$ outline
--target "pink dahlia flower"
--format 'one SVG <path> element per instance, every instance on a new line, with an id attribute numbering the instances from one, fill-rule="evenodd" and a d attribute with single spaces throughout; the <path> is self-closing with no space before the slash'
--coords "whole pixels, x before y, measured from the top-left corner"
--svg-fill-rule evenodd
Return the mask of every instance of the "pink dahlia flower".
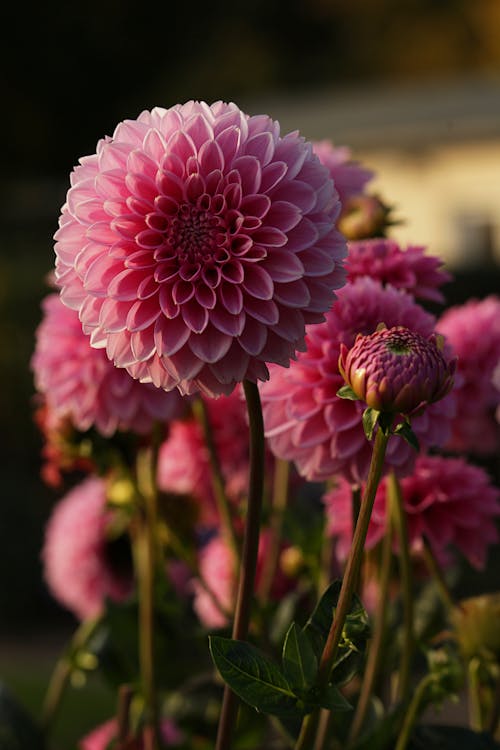
<path id="1" fill-rule="evenodd" d="M 339 362 L 339 368 L 344 378 L 356 395 L 370 407 L 383 412 L 410 415 L 426 406 L 443 398 L 452 389 L 456 360 L 447 361 L 438 346 L 434 334 L 429 339 L 400 325 L 390 328 L 382 328 L 369 335 L 358 334 L 353 346 L 349 348 L 342 344 Z"/>
<path id="2" fill-rule="evenodd" d="M 422 309 L 408 294 L 365 277 L 347 285 L 341 290 L 324 323 L 309 328 L 307 334 L 307 349 L 287 370 L 272 368 L 270 381 L 261 387 L 266 432 L 271 450 L 276 456 L 294 461 L 301 475 L 312 481 L 322 481 L 340 472 L 353 482 L 363 481 L 367 475 L 372 449 L 365 436 L 362 425 L 362 403 L 338 398 L 336 392 L 345 384 L 338 365 L 341 345 L 352 346 L 358 333 L 371 334 L 381 322 L 389 327 L 404 326 L 426 338 L 433 333 L 435 318 Z M 454 413 L 454 397 L 452 393 L 412 420 L 412 428 L 423 446 L 440 446 L 449 438 L 449 422 Z M 385 464 L 394 467 L 400 475 L 411 471 L 415 458 L 415 451 L 399 437 L 390 437 Z"/>
<path id="3" fill-rule="evenodd" d="M 115 717 L 100 725 L 84 737 L 79 744 L 79 750 L 107 750 L 110 744 L 116 737 L 117 730 L 118 726 Z M 180 744 L 183 740 L 183 735 L 173 721 L 166 719 L 161 721 L 161 737 L 164 745 L 168 747 Z M 130 750 L 144 750 L 144 744 L 142 739 L 140 739 L 130 744 Z"/>
<path id="4" fill-rule="evenodd" d="M 381 282 L 406 291 L 413 295 L 417 299 L 429 300 L 435 302 L 444 302 L 444 297 L 439 288 L 451 280 L 451 275 L 442 269 L 442 262 L 438 257 L 425 255 L 425 247 L 409 245 L 404 251 L 394 240 L 380 238 L 360 241 L 350 242 L 346 266 L 349 281 L 353 281 L 361 276 L 368 276 Z"/>
<path id="5" fill-rule="evenodd" d="M 363 167 L 357 162 L 352 159 L 352 151 L 346 146 L 334 146 L 330 140 L 324 140 L 313 143 L 314 151 L 322 163 L 328 169 L 337 191 L 342 205 L 346 204 L 348 199 L 363 192 L 366 185 L 374 176 L 374 172 Z"/>
<path id="6" fill-rule="evenodd" d="M 464 304 L 450 308 L 439 319 L 437 328 L 449 341 L 458 357 L 457 370 L 461 380 L 456 391 L 457 405 L 457 415 L 452 425 L 452 438 L 446 447 L 452 450 L 485 455 L 498 452 L 500 434 L 494 413 L 500 404 L 500 393 L 495 387 L 493 380 L 494 373 L 500 362 L 500 298 L 492 295 L 481 301 L 470 300 Z"/>
<path id="7" fill-rule="evenodd" d="M 169 390 L 178 387 L 183 394 L 201 390 L 211 395 L 228 394 L 243 378 L 255 381 L 268 378 L 267 362 L 286 365 L 304 345 L 305 324 L 321 321 L 334 297 L 333 290 L 344 283 L 345 240 L 334 226 L 341 207 L 329 175 L 308 144 L 296 133 L 280 136 L 278 124 L 266 116 L 248 117 L 235 104 L 191 102 L 168 109 L 156 108 L 117 125 L 113 137 L 99 141 L 96 154 L 82 159 L 71 175 L 71 185 L 56 234 L 56 274 L 64 303 L 77 311 L 94 347 L 105 348 L 108 356 L 117 366 L 127 368 L 134 377 Z"/>
<path id="8" fill-rule="evenodd" d="M 195 578 L 192 583 L 194 594 L 194 609 L 202 624 L 207 628 L 223 628 L 229 623 L 225 613 L 231 614 L 233 609 L 235 590 L 237 582 L 234 566 L 234 559 L 230 549 L 221 536 L 214 536 L 200 551 L 199 559 L 200 573 L 205 585 Z M 265 529 L 260 535 L 255 586 L 257 591 L 261 578 L 264 560 L 268 553 L 270 539 L 269 534 Z M 292 584 L 281 568 L 278 568 L 271 590 L 271 597 L 277 600 L 285 594 Z"/>
<path id="9" fill-rule="evenodd" d="M 444 563 L 450 562 L 449 548 L 460 551 L 476 569 L 485 567 L 488 546 L 500 541 L 496 521 L 500 513 L 500 491 L 492 485 L 485 471 L 458 458 L 448 458 L 421 455 L 417 459 L 413 473 L 401 480 L 404 506 L 406 510 L 411 548 L 416 554 L 422 550 L 423 537 L 427 538 L 438 559 Z M 324 500 L 330 533 L 338 539 L 337 553 L 341 559 L 345 558 L 349 550 L 352 535 L 351 490 L 346 480 L 340 480 L 337 488 L 326 494 Z M 368 549 L 374 546 L 384 535 L 386 506 L 387 480 L 383 478 L 377 491 L 366 544 Z"/>
<path id="10" fill-rule="evenodd" d="M 117 369 L 109 360 L 104 352 L 91 348 L 89 337 L 84 334 L 77 314 L 63 305 L 58 295 L 52 293 L 43 302 L 44 317 L 38 329 L 36 346 L 32 361 L 36 387 L 43 396 L 53 426 L 68 419 L 77 430 L 85 431 L 94 426 L 103 436 L 110 436 L 117 430 L 130 430 L 141 434 L 150 431 L 155 421 L 171 419 L 180 415 L 184 407 L 183 400 L 178 393 L 168 394 L 151 384 L 139 384 L 124 370 Z"/>
<path id="11" fill-rule="evenodd" d="M 116 564 L 107 531 L 112 516 L 106 507 L 106 488 L 103 480 L 92 476 L 71 491 L 56 506 L 47 524 L 42 555 L 45 579 L 54 598 L 71 611 L 81 620 L 98 616 L 103 610 L 106 597 L 116 601 L 124 600 L 131 591 L 132 585 L 131 569 L 122 570 L 120 565 Z"/>
<path id="12" fill-rule="evenodd" d="M 162 491 L 191 496 L 198 502 L 202 521 L 209 523 L 217 521 L 216 506 L 212 485 L 210 459 L 202 429 L 198 421 L 193 417 L 188 419 L 175 421 L 171 425 L 168 438 L 160 448 L 158 463 L 158 485 Z M 248 425 L 246 415 L 246 407 L 239 388 L 230 395 L 216 400 L 206 399 L 206 405 L 216 451 L 226 483 L 225 487 L 228 498 L 237 504 L 247 490 L 249 459 Z"/>

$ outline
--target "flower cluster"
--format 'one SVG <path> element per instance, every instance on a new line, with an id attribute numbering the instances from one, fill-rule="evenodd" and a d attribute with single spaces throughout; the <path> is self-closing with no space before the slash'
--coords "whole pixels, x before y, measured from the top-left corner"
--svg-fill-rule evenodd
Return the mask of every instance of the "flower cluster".
<path id="1" fill-rule="evenodd" d="M 500 514 L 500 491 L 492 485 L 487 473 L 481 468 L 466 463 L 463 459 L 421 455 L 417 459 L 413 473 L 400 480 L 408 526 L 411 549 L 416 555 L 421 552 L 424 538 L 428 541 L 436 556 L 443 564 L 450 562 L 450 549 L 458 550 L 475 568 L 483 568 L 486 563 L 488 548 L 500 540 L 496 522 Z M 329 533 L 337 539 L 337 553 L 340 559 L 345 559 L 350 547 L 352 535 L 352 506 L 351 487 L 347 481 L 340 479 L 336 488 L 326 494 L 324 500 Z M 388 481 L 384 478 L 378 488 L 366 543 L 369 550 L 384 536 Z"/>
<path id="2" fill-rule="evenodd" d="M 99 142 L 96 155 L 85 157 L 75 169 L 56 235 L 56 275 L 64 303 L 76 310 L 93 346 L 106 349 L 107 356 L 119 367 L 127 368 L 134 377 L 169 390 L 177 387 L 185 394 L 199 389 L 211 395 L 230 393 L 238 381 L 268 378 L 267 361 L 286 365 L 303 345 L 305 324 L 319 322 L 345 278 L 342 261 L 346 253 L 345 241 L 333 225 L 341 208 L 327 170 L 313 153 L 311 145 L 294 133 L 281 137 L 278 124 L 266 116 L 248 117 L 233 104 L 192 102 L 167 109 L 156 108 L 119 124 L 112 137 Z"/>

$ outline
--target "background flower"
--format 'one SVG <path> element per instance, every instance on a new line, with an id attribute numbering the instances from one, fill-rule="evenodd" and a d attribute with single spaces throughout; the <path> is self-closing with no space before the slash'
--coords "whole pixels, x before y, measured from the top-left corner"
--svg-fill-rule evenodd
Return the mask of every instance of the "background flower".
<path id="1" fill-rule="evenodd" d="M 417 459 L 413 473 L 400 480 L 407 519 L 410 543 L 413 552 L 420 553 L 425 535 L 437 557 L 444 565 L 450 562 L 450 549 L 454 548 L 463 554 L 474 567 L 482 569 L 485 565 L 489 546 L 498 542 L 497 518 L 500 514 L 500 491 L 492 485 L 487 474 L 483 469 L 466 463 L 463 459 L 421 455 Z M 345 480 L 340 479 L 336 488 L 324 496 L 328 528 L 331 535 L 337 538 L 337 555 L 345 560 L 350 547 L 352 535 L 352 519 L 351 488 Z M 367 539 L 367 549 L 372 548 L 384 535 L 387 494 L 387 479 L 383 478 L 378 488 Z"/>
<path id="2" fill-rule="evenodd" d="M 328 170 L 333 181 L 343 207 L 351 197 L 363 193 L 366 185 L 374 176 L 374 172 L 360 165 L 357 161 L 353 160 L 351 149 L 345 146 L 335 146 L 329 139 L 313 142 L 314 152 Z"/>
<path id="3" fill-rule="evenodd" d="M 230 392 L 238 381 L 267 379 L 266 361 L 285 365 L 304 344 L 304 325 L 322 320 L 334 297 L 333 290 L 344 283 L 345 241 L 333 226 L 341 207 L 327 171 L 312 152 L 312 146 L 294 133 L 281 137 L 278 124 L 266 116 L 247 117 L 233 104 L 192 102 L 167 109 L 156 108 L 117 125 L 113 137 L 99 141 L 96 154 L 83 158 L 73 172 L 56 239 L 56 274 L 64 303 L 77 310 L 94 347 L 103 347 L 116 366 L 128 368 L 133 376 L 169 390 L 177 386 L 184 393 L 200 389 L 212 395 Z"/>
<path id="4" fill-rule="evenodd" d="M 460 377 L 456 390 L 457 406 L 457 414 L 452 424 L 452 435 L 447 447 L 455 451 L 462 451 L 483 455 L 497 452 L 500 445 L 500 433 L 494 410 L 500 405 L 500 393 L 495 387 L 493 380 L 495 368 L 500 364 L 500 298 L 492 295 L 482 300 L 470 300 L 463 305 L 455 306 L 447 310 L 440 318 L 437 324 L 437 328 L 451 344 L 458 357 L 457 370 Z"/>
<path id="5" fill-rule="evenodd" d="M 63 420 L 69 420 L 77 430 L 85 431 L 92 427 L 105 436 L 110 436 L 117 430 L 129 430 L 139 433 L 146 433 L 150 431 L 155 421 L 168 420 L 180 415 L 184 408 L 184 401 L 177 392 L 169 394 L 151 384 L 139 384 L 126 371 L 116 368 L 109 360 L 104 352 L 91 348 L 89 337 L 83 333 L 77 313 L 63 305 L 57 294 L 50 294 L 42 303 L 44 317 L 37 330 L 35 351 L 32 360 L 36 388 L 44 396 L 47 426 L 54 430 Z"/>
<path id="6" fill-rule="evenodd" d="M 79 746 L 79 750 L 106 750 L 111 742 L 116 738 L 117 728 L 117 720 L 113 718 L 95 728 L 80 741 Z M 183 738 L 182 734 L 174 722 L 168 719 L 161 720 L 161 735 L 162 741 L 167 747 L 177 745 L 181 743 Z M 144 745 L 142 739 L 139 739 L 136 744 L 130 746 L 130 750 L 143 750 Z"/>
<path id="7" fill-rule="evenodd" d="M 272 368 L 270 381 L 261 387 L 266 432 L 271 450 L 276 456 L 294 461 L 299 471 L 307 479 L 319 482 L 340 472 L 352 482 L 360 482 L 366 478 L 372 450 L 362 428 L 362 403 L 338 398 L 335 394 L 344 383 L 338 367 L 341 343 L 351 347 L 358 333 L 369 334 L 383 321 L 388 327 L 402 325 L 426 337 L 432 334 L 435 318 L 425 311 L 406 293 L 365 277 L 348 284 L 341 290 L 324 323 L 308 328 L 307 349 L 288 369 Z M 452 393 L 440 401 L 430 406 L 419 416 L 412 419 L 412 428 L 423 445 L 442 445 L 449 436 L 449 422 L 454 413 L 454 397 Z M 387 446 L 386 465 L 392 466 L 401 474 L 411 471 L 415 458 L 415 451 L 400 438 L 391 437 Z"/>
<path id="8" fill-rule="evenodd" d="M 406 291 L 411 294 L 417 299 L 427 300 L 435 302 L 444 302 L 444 297 L 439 288 L 452 279 L 451 275 L 442 269 L 442 260 L 438 257 L 425 254 L 425 248 L 421 246 L 411 245 L 404 249 L 392 239 L 378 238 L 350 242 L 346 266 L 349 281 L 353 281 L 361 276 L 368 276 L 381 282 Z"/>
<path id="9" fill-rule="evenodd" d="M 44 547 L 42 553 L 45 580 L 54 598 L 71 611 L 81 620 L 98 616 L 103 610 L 106 597 L 118 602 L 125 599 L 132 590 L 132 577 L 130 561 L 121 555 L 117 558 L 113 554 L 113 547 L 107 533 L 112 514 L 106 507 L 106 486 L 102 479 L 91 477 L 70 491 L 55 507 L 46 527 Z"/>

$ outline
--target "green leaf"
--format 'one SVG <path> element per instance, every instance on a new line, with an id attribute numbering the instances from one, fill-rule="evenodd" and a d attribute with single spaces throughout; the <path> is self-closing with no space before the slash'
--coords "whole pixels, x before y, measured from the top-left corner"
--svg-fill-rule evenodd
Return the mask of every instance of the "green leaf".
<path id="1" fill-rule="evenodd" d="M 329 685 L 326 689 L 321 692 L 319 699 L 319 705 L 324 708 L 337 712 L 342 711 L 350 711 L 353 707 L 345 698 L 340 691 L 335 685 Z"/>
<path id="2" fill-rule="evenodd" d="M 401 436 L 406 442 L 418 452 L 420 449 L 419 442 L 409 423 L 404 421 L 397 425 L 393 431 L 393 434 Z"/>
<path id="3" fill-rule="evenodd" d="M 306 690 L 314 684 L 316 678 L 318 665 L 316 655 L 309 640 L 296 623 L 292 623 L 287 633 L 284 644 L 282 659 L 284 675 L 292 687 L 297 690 Z"/>
<path id="4" fill-rule="evenodd" d="M 362 420 L 364 431 L 366 436 L 368 440 L 372 440 L 374 431 L 378 420 L 380 415 L 379 411 L 369 406 L 363 413 Z"/>
<path id="5" fill-rule="evenodd" d="M 336 394 L 339 398 L 353 400 L 359 400 L 359 398 L 352 388 L 349 385 L 345 385 L 338 389 Z"/>
<path id="6" fill-rule="evenodd" d="M 240 641 L 214 636 L 209 636 L 209 645 L 212 658 L 223 679 L 240 698 L 260 712 L 280 716 L 299 716 L 305 714 L 305 706 L 293 692 L 288 682 L 276 664 L 250 644 Z"/>

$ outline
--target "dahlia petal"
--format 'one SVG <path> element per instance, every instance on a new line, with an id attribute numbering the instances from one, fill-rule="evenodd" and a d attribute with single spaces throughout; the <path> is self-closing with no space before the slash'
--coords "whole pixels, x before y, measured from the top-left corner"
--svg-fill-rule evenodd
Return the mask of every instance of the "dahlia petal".
<path id="1" fill-rule="evenodd" d="M 185 131 L 192 139 L 198 152 L 204 143 L 214 139 L 214 133 L 211 125 L 208 121 L 206 117 L 200 114 L 196 114 L 189 119 L 185 125 Z"/>
<path id="2" fill-rule="evenodd" d="M 128 145 L 114 141 L 104 144 L 103 147 L 98 155 L 98 168 L 101 173 L 118 169 L 118 170 L 123 171 L 125 167 L 127 159 L 130 149 Z"/>
<path id="3" fill-rule="evenodd" d="M 284 161 L 278 161 L 270 164 L 263 168 L 260 187 L 260 193 L 269 193 L 274 194 L 274 190 L 281 182 L 287 173 L 288 167 Z"/>
<path id="4" fill-rule="evenodd" d="M 157 163 L 147 154 L 141 149 L 135 149 L 129 153 L 127 160 L 127 169 L 129 173 L 135 173 L 143 175 L 150 179 L 154 180 L 158 169 Z"/>
<path id="5" fill-rule="evenodd" d="M 233 125 L 216 134 L 215 138 L 224 156 L 225 164 L 226 168 L 231 168 L 235 157 L 239 150 L 241 139 L 241 132 L 239 128 Z"/>
<path id="6" fill-rule="evenodd" d="M 313 187 L 309 184 L 297 179 L 283 181 L 273 190 L 273 200 L 284 201 L 294 204 L 303 214 L 308 214 L 315 208 L 317 201 L 317 194 Z"/>
<path id="7" fill-rule="evenodd" d="M 251 326 L 247 325 L 241 334 L 237 339 L 243 350 L 252 356 L 255 356 L 260 354 L 267 340 L 268 332 L 264 325 L 258 323 Z"/>
<path id="8" fill-rule="evenodd" d="M 194 285 L 190 282 L 180 279 L 175 282 L 172 288 L 172 298 L 175 304 L 179 306 L 187 302 L 193 298 L 195 293 L 195 289 Z"/>
<path id="9" fill-rule="evenodd" d="M 163 361 L 163 364 L 167 369 L 171 376 L 179 381 L 191 381 L 196 377 L 205 364 L 201 359 L 194 354 L 188 346 L 183 347 Z"/>
<path id="10" fill-rule="evenodd" d="M 239 287 L 233 284 L 223 281 L 220 286 L 219 291 L 219 299 L 229 313 L 236 315 L 240 313 L 243 307 L 243 295 Z"/>
<path id="11" fill-rule="evenodd" d="M 111 244 L 122 237 L 126 240 L 134 240 L 139 233 L 144 229 L 144 222 L 142 218 L 132 214 L 120 216 L 112 220 L 111 224 L 107 224 L 107 232 L 105 232 L 104 227 L 95 226 L 90 228 L 91 235 L 97 242 L 101 233 L 103 243 Z"/>
<path id="12" fill-rule="evenodd" d="M 224 264 L 221 268 L 220 272 L 223 279 L 234 284 L 239 284 L 243 281 L 246 272 L 244 270 L 242 263 L 235 259 L 232 259 Z"/>
<path id="13" fill-rule="evenodd" d="M 254 299 L 251 297 L 247 297 L 244 302 L 244 309 L 251 317 L 267 325 L 273 325 L 277 323 L 279 319 L 279 309 L 274 300 L 266 300 Z"/>
<path id="14" fill-rule="evenodd" d="M 300 223 L 289 232 L 288 235 L 287 249 L 296 252 L 305 250 L 314 245 L 319 240 L 319 233 L 314 224 L 307 218 L 303 217 Z"/>
<path id="15" fill-rule="evenodd" d="M 242 382 L 245 378 L 247 374 L 248 366 L 250 359 L 249 355 L 241 348 L 237 342 L 233 339 L 231 346 L 226 355 L 221 361 L 210 364 L 210 369 L 219 382 L 230 384 L 234 382 Z M 230 364 L 230 369 L 228 366 L 228 361 Z"/>
<path id="16" fill-rule="evenodd" d="M 294 281 L 300 279 L 304 276 L 305 269 L 302 260 L 302 255 L 300 258 L 296 255 L 286 252 L 286 250 L 273 249 L 269 254 L 266 260 L 265 265 L 266 272 L 269 274 L 273 281 L 287 283 L 285 282 Z M 309 268 L 306 266 L 308 273 Z"/>
<path id="17" fill-rule="evenodd" d="M 209 315 L 207 310 L 199 305 L 194 299 L 192 299 L 182 305 L 181 310 L 182 316 L 187 327 L 194 333 L 202 333 L 205 329 L 209 320 Z"/>
<path id="18" fill-rule="evenodd" d="M 94 224 L 102 221 L 106 219 L 106 215 L 102 203 L 94 198 L 91 199 L 76 201 L 72 212 L 77 219 L 84 224 Z"/>
<path id="19" fill-rule="evenodd" d="M 200 167 L 200 171 L 206 176 L 215 170 L 223 171 L 225 164 L 223 151 L 217 141 L 207 141 L 201 147 L 198 154 L 198 159 Z"/>
<path id="20" fill-rule="evenodd" d="M 252 237 L 255 243 L 268 247 L 281 247 L 287 244 L 287 235 L 279 229 L 273 226 L 261 226 L 254 231 Z"/>
<path id="21" fill-rule="evenodd" d="M 244 271 L 244 278 L 242 285 L 245 291 L 257 299 L 268 300 L 272 298 L 274 286 L 270 274 L 259 264 L 245 264 Z M 224 275 L 225 267 L 222 271 Z"/>
<path id="22" fill-rule="evenodd" d="M 180 202 L 183 200 L 184 194 L 182 180 L 172 172 L 164 171 L 157 174 L 156 183 L 157 189 L 165 196 L 170 198 L 175 201 Z"/>
<path id="23" fill-rule="evenodd" d="M 233 163 L 233 170 L 237 170 L 240 176 L 242 190 L 244 194 L 254 194 L 258 192 L 260 187 L 262 168 L 260 162 L 254 156 L 240 156 L 235 159 Z"/>
<path id="24" fill-rule="evenodd" d="M 135 300 L 137 297 L 137 290 L 144 278 L 144 272 L 135 270 L 126 269 L 112 278 L 107 289 L 109 296 L 120 301 Z"/>
<path id="25" fill-rule="evenodd" d="M 159 308 L 156 300 L 146 300 L 148 301 L 137 300 L 131 307 L 127 315 L 126 322 L 126 326 L 129 331 L 142 331 L 152 325 L 161 314 L 161 310 Z"/>
<path id="26" fill-rule="evenodd" d="M 154 337 L 156 349 L 159 357 L 170 357 L 183 347 L 186 342 L 189 338 L 191 332 L 179 317 L 168 320 L 162 319 L 157 319 L 154 329 Z"/>
<path id="27" fill-rule="evenodd" d="M 213 326 L 208 324 L 202 335 L 191 335 L 188 342 L 189 346 L 194 354 L 207 363 L 213 363 L 221 360 L 230 348 L 232 341 L 232 337 L 223 333 Z"/>
<path id="28" fill-rule="evenodd" d="M 200 305 L 208 310 L 212 310 L 215 306 L 217 300 L 217 296 L 211 287 L 206 285 L 202 283 L 198 283 L 195 287 L 195 298 Z"/>
<path id="29" fill-rule="evenodd" d="M 285 233 L 297 225 L 300 221 L 302 217 L 302 213 L 300 209 L 290 201 L 273 201 L 272 205 L 266 217 L 266 224 L 279 229 L 280 230 Z"/>
<path id="30" fill-rule="evenodd" d="M 285 306 L 301 308 L 307 306 L 311 301 L 311 294 L 307 285 L 302 278 L 288 283 L 282 283 L 276 282 L 274 285 L 274 299 Z"/>
<path id="31" fill-rule="evenodd" d="M 158 191 L 154 180 L 150 179 L 143 175 L 128 173 L 125 177 L 125 186 L 122 180 L 122 191 L 127 198 L 129 193 L 139 198 L 141 198 L 149 202 L 153 202 L 158 193 Z M 106 184 L 104 184 L 101 189 L 106 197 L 110 197 L 110 194 L 105 193 Z M 123 190 L 126 186 L 127 190 Z"/>
<path id="32" fill-rule="evenodd" d="M 88 227 L 85 233 L 86 237 L 94 242 L 105 245 L 111 245 L 118 239 L 114 230 L 107 221 L 101 221 L 93 224 Z"/>
<path id="33" fill-rule="evenodd" d="M 275 146 L 273 134 L 269 132 L 262 132 L 250 138 L 249 138 L 245 145 L 245 154 L 251 156 L 255 156 L 263 166 L 266 166 L 271 160 L 273 158 Z"/>
<path id="34" fill-rule="evenodd" d="M 239 336 L 242 332 L 244 328 L 246 320 L 245 311 L 242 311 L 236 314 L 231 314 L 219 304 L 210 311 L 210 319 L 214 326 L 223 333 L 233 336 Z"/>
<path id="35" fill-rule="evenodd" d="M 307 271 L 307 276 L 312 277 L 318 276 L 319 277 L 324 276 L 325 273 L 325 269 L 332 270 L 335 268 L 335 261 L 331 254 L 322 250 L 316 246 L 300 252 L 299 251 L 298 256 L 304 267 Z"/>
<path id="36" fill-rule="evenodd" d="M 134 358 L 140 362 L 146 361 L 150 359 L 156 351 L 156 347 L 154 335 L 154 329 L 152 325 L 148 330 L 139 330 L 132 332 L 130 339 L 130 346 Z"/>
<path id="37" fill-rule="evenodd" d="M 127 197 L 125 204 L 129 212 L 141 217 L 145 217 L 148 213 L 152 211 L 154 204 L 150 201 L 132 195 Z M 118 216 L 124 213 L 124 210 L 114 212 L 114 210 L 109 212 L 112 216 Z M 105 201 L 104 206 L 106 207 L 109 201 Z"/>
<path id="38" fill-rule="evenodd" d="M 83 279 L 83 283 L 85 290 L 94 292 L 96 294 L 103 293 L 106 288 L 109 288 L 109 284 L 113 282 L 122 266 L 119 262 L 115 261 L 106 254 L 99 256 L 98 255 L 88 268 Z"/>
<path id="39" fill-rule="evenodd" d="M 287 166 L 287 175 L 288 179 L 292 179 L 296 177 L 300 171 L 308 155 L 308 149 L 304 142 L 299 139 L 295 134 L 291 133 L 283 138 L 276 146 L 275 151 L 276 158 L 285 162 Z"/>
<path id="40" fill-rule="evenodd" d="M 302 338 L 305 334 L 305 327 L 303 315 L 298 309 L 290 309 L 281 315 L 278 323 L 271 327 L 271 330 L 278 335 L 288 341 L 295 342 Z"/>
<path id="41" fill-rule="evenodd" d="M 97 194 L 107 200 L 112 199 L 117 200 L 126 198 L 128 194 L 127 186 L 124 182 L 123 172 L 120 169 L 103 173 L 98 173 L 95 177 L 95 189 Z"/>
<path id="42" fill-rule="evenodd" d="M 136 269 L 134 270 L 145 269 L 154 269 L 154 259 L 150 251 L 141 249 L 137 251 L 137 250 L 129 254 L 124 249 L 124 264 L 125 268 Z M 109 254 L 115 256 L 113 252 Z"/>

